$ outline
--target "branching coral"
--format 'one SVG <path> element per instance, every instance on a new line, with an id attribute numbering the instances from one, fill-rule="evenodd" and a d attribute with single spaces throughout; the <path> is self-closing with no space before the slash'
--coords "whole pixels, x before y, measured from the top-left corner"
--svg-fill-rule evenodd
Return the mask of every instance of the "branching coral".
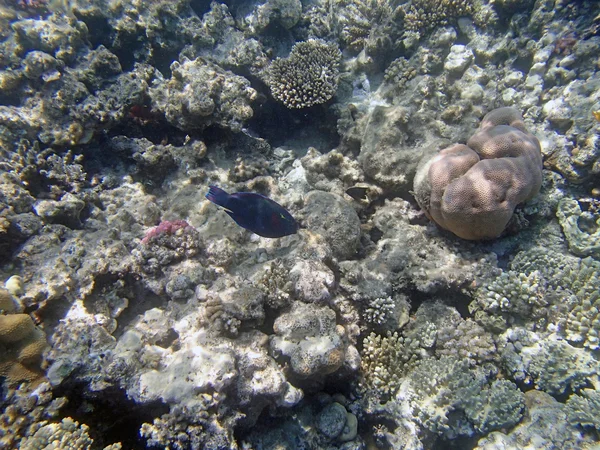
<path id="1" fill-rule="evenodd" d="M 361 355 L 361 366 L 363 381 L 363 389 L 368 390 L 380 398 L 384 399 L 394 395 L 398 389 L 404 375 L 409 367 L 408 364 L 411 359 L 411 353 L 404 343 L 404 338 L 400 336 L 397 332 L 393 333 L 388 332 L 386 336 L 378 335 L 374 333 L 370 333 L 363 341 L 363 349 Z"/>
<path id="2" fill-rule="evenodd" d="M 579 348 L 573 347 L 563 340 L 545 339 L 530 347 L 523 348 L 521 354 L 527 367 L 527 371 L 533 376 L 537 388 L 554 395 L 560 395 L 569 390 L 575 391 L 585 386 L 592 380 L 596 379 L 599 371 L 598 362 L 586 351 Z"/>
<path id="3" fill-rule="evenodd" d="M 574 306 L 570 311 L 564 326 L 564 331 L 568 339 L 575 342 L 583 342 L 583 345 L 594 350 L 600 348 L 600 263 L 588 257 L 580 261 L 578 265 L 569 268 L 565 273 L 565 280 L 569 280 L 570 285 L 569 289 L 574 295 Z"/>
<path id="4" fill-rule="evenodd" d="M 28 384 L 22 384 L 17 388 L 8 390 L 0 402 L 0 443 L 0 448 L 18 448 L 18 443 L 24 438 L 32 435 L 50 420 L 54 419 L 58 416 L 60 408 L 64 406 L 68 400 L 64 397 L 53 398 L 52 389 L 49 383 L 44 382 L 34 389 Z"/>
<path id="5" fill-rule="evenodd" d="M 440 25 L 444 25 L 453 19 L 463 16 L 471 15 L 474 10 L 474 0 L 413 0 L 408 6 L 406 14 L 406 29 L 410 31 L 421 32 L 427 31 Z"/>
<path id="6" fill-rule="evenodd" d="M 354 0 L 348 2 L 339 12 L 338 19 L 341 25 L 340 36 L 342 41 L 351 49 L 355 51 L 360 51 L 366 44 L 370 37 L 374 34 L 381 36 L 389 35 L 391 30 L 390 23 L 394 14 L 394 10 L 388 0 Z"/>
<path id="7" fill-rule="evenodd" d="M 337 88 L 339 64 L 341 59 L 341 52 L 335 45 L 326 43 L 321 40 L 312 39 L 307 41 L 295 44 L 287 59 L 278 58 L 270 65 L 269 84 L 272 95 L 279 101 L 289 108 L 306 108 L 318 104 L 324 103 L 331 99 L 335 93 Z"/>
<path id="8" fill-rule="evenodd" d="M 574 394 L 570 396 L 566 403 L 566 411 L 569 422 L 575 425 L 579 425 L 585 427 L 592 427 L 599 431 L 600 431 L 600 392 L 594 389 L 583 389 L 580 394 L 582 395 Z"/>
<path id="9" fill-rule="evenodd" d="M 481 375 L 468 369 L 468 363 L 455 357 L 443 357 L 438 360 L 431 358 L 422 360 L 409 375 L 410 389 L 413 394 L 410 404 L 419 422 L 426 428 L 435 433 L 451 438 L 462 435 L 469 436 L 476 432 L 486 432 L 496 429 L 514 425 L 521 419 L 524 406 L 523 395 L 512 382 L 504 380 L 496 380 L 489 385 Z"/>
<path id="10" fill-rule="evenodd" d="M 64 419 L 59 423 L 53 423 L 45 425 L 38 430 L 30 437 L 24 439 L 21 443 L 20 448 L 24 450 L 35 450 L 49 448 L 61 448 L 73 450 L 90 450 L 94 441 L 88 434 L 89 427 L 80 424 L 69 417 Z"/>

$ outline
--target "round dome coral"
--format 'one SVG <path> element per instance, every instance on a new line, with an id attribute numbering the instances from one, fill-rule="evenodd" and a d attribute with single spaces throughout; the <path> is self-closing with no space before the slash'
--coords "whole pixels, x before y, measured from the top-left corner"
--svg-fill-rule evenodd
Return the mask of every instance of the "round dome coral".
<path id="1" fill-rule="evenodd" d="M 527 131 L 520 113 L 513 108 L 505 107 L 490 111 L 483 119 L 478 132 L 469 139 L 467 145 L 456 144 L 441 151 L 422 166 L 415 176 L 414 187 L 416 200 L 430 219 L 463 239 L 474 240 L 496 238 L 504 231 L 517 205 L 530 199 L 539 191 L 542 179 L 542 166 L 541 149 L 538 139 Z"/>

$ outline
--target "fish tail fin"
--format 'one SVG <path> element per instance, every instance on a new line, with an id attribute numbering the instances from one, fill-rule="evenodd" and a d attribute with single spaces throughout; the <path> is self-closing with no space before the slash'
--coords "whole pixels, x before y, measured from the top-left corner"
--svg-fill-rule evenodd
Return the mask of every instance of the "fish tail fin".
<path id="1" fill-rule="evenodd" d="M 220 206 L 224 206 L 229 196 L 227 192 L 215 186 L 209 186 L 209 191 L 205 197 L 210 201 Z"/>

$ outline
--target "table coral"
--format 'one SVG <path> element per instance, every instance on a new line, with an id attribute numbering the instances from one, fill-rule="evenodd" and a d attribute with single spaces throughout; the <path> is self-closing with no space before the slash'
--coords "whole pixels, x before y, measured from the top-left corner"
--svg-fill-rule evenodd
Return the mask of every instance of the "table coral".
<path id="1" fill-rule="evenodd" d="M 499 108 L 488 113 L 482 120 L 479 131 L 469 139 L 467 145 L 456 144 L 443 150 L 424 164 L 415 175 L 414 186 L 416 200 L 431 220 L 460 237 L 469 240 L 492 239 L 497 237 L 504 231 L 517 205 L 531 199 L 540 190 L 542 179 L 542 165 L 540 145 L 536 137 L 528 132 L 518 111 L 513 108 Z"/>
<path id="2" fill-rule="evenodd" d="M 287 107 L 296 109 L 305 108 L 318 104 L 324 103 L 331 99 L 335 93 L 337 88 L 339 65 L 341 58 L 341 53 L 337 46 L 313 39 L 295 44 L 287 59 L 277 58 L 270 66 L 270 73 L 268 82 L 273 96 Z"/>

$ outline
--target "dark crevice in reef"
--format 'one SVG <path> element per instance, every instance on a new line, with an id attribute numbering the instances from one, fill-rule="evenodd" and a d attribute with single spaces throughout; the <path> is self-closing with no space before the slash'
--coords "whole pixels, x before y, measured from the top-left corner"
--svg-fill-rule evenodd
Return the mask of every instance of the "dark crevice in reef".
<path id="1" fill-rule="evenodd" d="M 122 449 L 141 450 L 147 448 L 144 439 L 139 436 L 139 429 L 144 422 L 152 423 L 154 418 L 166 414 L 169 410 L 168 406 L 160 402 L 140 404 L 128 398 L 123 390 L 115 387 L 110 387 L 104 390 L 96 392 L 90 392 L 86 383 L 66 381 L 54 390 L 57 397 L 66 397 L 69 401 L 61 410 L 62 414 L 90 427 L 89 434 L 94 440 L 95 448 L 101 448 L 116 442 L 122 442 Z"/>
<path id="2" fill-rule="evenodd" d="M 254 116 L 247 123 L 247 128 L 255 132 L 261 137 L 267 140 L 272 147 L 283 146 L 285 142 L 295 138 L 300 139 L 311 136 L 320 135 L 327 143 L 329 149 L 337 146 L 340 139 L 336 129 L 331 127 L 332 113 L 327 104 L 317 105 L 307 108 L 296 110 L 290 109 L 272 99 L 266 99 L 263 103 L 253 104 Z M 321 147 L 317 150 L 324 151 Z"/>

